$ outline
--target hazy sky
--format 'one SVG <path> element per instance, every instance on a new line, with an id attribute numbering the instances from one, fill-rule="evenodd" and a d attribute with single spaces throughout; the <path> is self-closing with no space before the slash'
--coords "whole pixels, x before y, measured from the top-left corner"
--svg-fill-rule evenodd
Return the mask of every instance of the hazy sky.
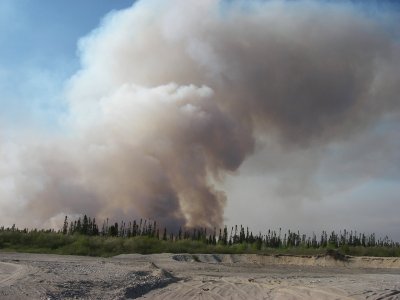
<path id="1" fill-rule="evenodd" d="M 87 213 L 102 218 L 150 217 L 174 226 L 187 225 L 245 224 L 257 231 L 282 227 L 309 232 L 344 228 L 389 235 L 400 241 L 400 15 L 396 1 L 292 1 L 168 1 L 156 0 L 140 1 L 132 7 L 132 1 L 55 1 L 1 0 L 0 9 L 0 223 L 33 226 L 58 224 L 64 215 Z"/>

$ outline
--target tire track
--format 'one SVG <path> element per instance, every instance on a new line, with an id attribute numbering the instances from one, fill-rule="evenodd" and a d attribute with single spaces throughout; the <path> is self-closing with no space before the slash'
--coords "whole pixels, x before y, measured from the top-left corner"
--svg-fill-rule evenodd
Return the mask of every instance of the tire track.
<path id="1" fill-rule="evenodd" d="M 28 275 L 28 267 L 24 265 L 17 264 L 5 262 L 0 262 L 0 288 L 12 285 L 14 283 L 18 280 Z"/>

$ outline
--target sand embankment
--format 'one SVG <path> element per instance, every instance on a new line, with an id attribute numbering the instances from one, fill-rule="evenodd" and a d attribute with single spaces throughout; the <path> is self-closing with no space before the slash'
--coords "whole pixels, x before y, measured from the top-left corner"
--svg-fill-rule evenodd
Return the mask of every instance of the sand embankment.
<path id="1" fill-rule="evenodd" d="M 321 267 L 335 267 L 358 268 L 372 268 L 395 269 L 400 269 L 400 258 L 392 257 L 360 257 L 348 256 L 334 257 L 330 255 L 318 255 L 314 256 L 296 255 L 268 255 L 246 254 L 198 254 L 194 255 L 190 254 L 176 254 L 171 257 L 177 261 L 197 262 L 208 263 L 241 264 L 253 264 L 261 266 L 272 265 L 283 265 Z"/>

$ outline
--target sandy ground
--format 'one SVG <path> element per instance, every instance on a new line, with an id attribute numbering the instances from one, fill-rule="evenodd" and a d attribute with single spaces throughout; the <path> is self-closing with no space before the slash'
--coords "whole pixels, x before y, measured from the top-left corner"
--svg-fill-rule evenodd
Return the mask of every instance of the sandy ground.
<path id="1" fill-rule="evenodd" d="M 0 253 L 0 299 L 186 299 L 400 299 L 400 258 L 355 258 L 349 257 L 343 261 L 324 256 L 316 257 L 284 256 L 176 254 L 140 255 L 121 255 L 111 258 L 99 258 L 37 254 L 9 253 Z"/>

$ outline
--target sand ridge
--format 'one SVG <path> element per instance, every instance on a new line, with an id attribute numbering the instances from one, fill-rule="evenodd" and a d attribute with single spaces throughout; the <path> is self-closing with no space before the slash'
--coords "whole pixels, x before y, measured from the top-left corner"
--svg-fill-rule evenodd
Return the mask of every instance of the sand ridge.
<path id="1" fill-rule="evenodd" d="M 343 256 L 339 258 L 336 258 L 331 255 L 316 255 L 312 256 L 304 255 L 267 255 L 247 254 L 243 255 L 239 254 L 198 254 L 194 255 L 188 254 L 177 254 L 172 256 L 173 260 L 192 262 L 196 261 L 206 263 L 242 263 L 262 265 L 295 265 L 302 266 L 331 267 L 367 268 L 400 269 L 400 258 L 394 257 L 365 257 Z"/>

